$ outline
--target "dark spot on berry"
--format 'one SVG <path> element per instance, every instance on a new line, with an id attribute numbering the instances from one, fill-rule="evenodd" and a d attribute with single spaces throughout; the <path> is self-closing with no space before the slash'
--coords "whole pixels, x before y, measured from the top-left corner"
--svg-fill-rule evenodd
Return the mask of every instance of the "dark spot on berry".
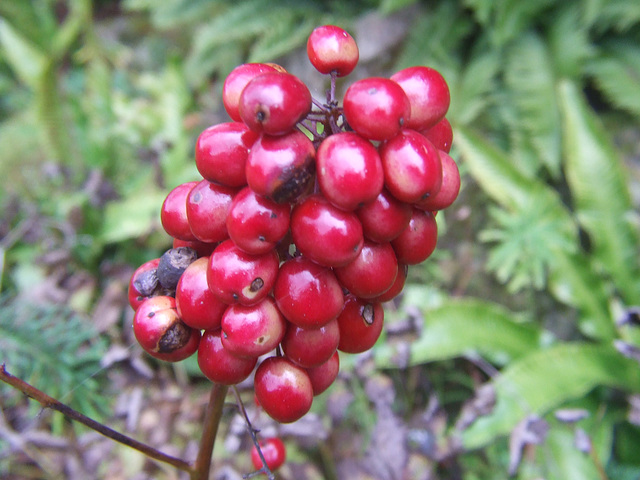
<path id="1" fill-rule="evenodd" d="M 149 312 L 148 314 L 148 318 L 153 318 L 155 316 L 155 312 Z"/>
<path id="2" fill-rule="evenodd" d="M 191 200 L 192 202 L 197 204 L 201 202 L 203 197 L 200 191 L 196 191 L 196 192 L 191 198 Z"/>
<path id="3" fill-rule="evenodd" d="M 264 242 L 266 241 L 266 239 L 263 235 L 259 235 L 258 238 L 259 241 Z"/>
<path id="4" fill-rule="evenodd" d="M 185 346 L 189 340 L 191 333 L 190 329 L 182 322 L 178 320 L 173 323 L 165 332 L 160 339 L 158 346 L 158 353 L 170 353 Z"/>
<path id="5" fill-rule="evenodd" d="M 405 121 L 404 117 L 400 117 L 399 122 L 399 126 L 402 127 L 404 125 Z"/>
<path id="6" fill-rule="evenodd" d="M 261 124 L 266 122 L 268 118 L 267 112 L 261 108 L 263 107 L 261 105 L 256 112 L 256 116 L 255 117 L 257 122 Z"/>
<path id="7" fill-rule="evenodd" d="M 370 95 L 375 95 L 377 93 L 377 89 L 375 88 L 370 88 L 367 93 Z"/>
<path id="8" fill-rule="evenodd" d="M 266 341 L 265 336 L 261 336 L 256 339 L 256 343 L 259 345 L 261 345 Z"/>
<path id="9" fill-rule="evenodd" d="M 421 198 L 421 200 L 424 200 L 428 198 L 429 196 L 430 198 L 430 193 L 428 192 L 424 194 Z"/>
<path id="10" fill-rule="evenodd" d="M 133 285 L 137 291 L 141 294 L 142 297 L 147 297 L 152 295 L 158 284 L 157 269 L 152 269 L 140 273 L 134 281 Z"/>
<path id="11" fill-rule="evenodd" d="M 362 312 L 362 317 L 366 324 L 368 325 L 372 325 L 374 321 L 375 315 L 374 308 L 372 304 L 367 304 L 363 307 Z"/>
<path id="12" fill-rule="evenodd" d="M 303 163 L 294 167 L 290 167 L 282 171 L 278 179 L 279 183 L 271 195 L 272 200 L 278 203 L 283 203 L 292 201 L 306 191 L 313 179 L 315 172 L 315 160 L 312 155 L 308 155 Z"/>
<path id="13" fill-rule="evenodd" d="M 234 301 L 238 301 L 239 299 L 239 295 L 236 293 L 234 293 L 232 294 L 232 298 Z"/>
<path id="14" fill-rule="evenodd" d="M 277 218 L 277 216 L 275 212 L 272 212 L 270 216 L 271 219 Z"/>
<path id="15" fill-rule="evenodd" d="M 250 292 L 254 293 L 257 292 L 262 289 L 264 285 L 264 281 L 262 278 L 258 277 L 257 278 L 253 280 L 250 286 Z"/>

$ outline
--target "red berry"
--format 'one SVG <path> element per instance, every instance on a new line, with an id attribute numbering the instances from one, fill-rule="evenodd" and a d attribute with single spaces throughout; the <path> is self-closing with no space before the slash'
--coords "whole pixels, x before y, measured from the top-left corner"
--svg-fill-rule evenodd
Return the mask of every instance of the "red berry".
<path id="1" fill-rule="evenodd" d="M 226 240 L 219 245 L 210 256 L 207 277 L 209 288 L 223 302 L 229 304 L 239 303 L 245 305 L 253 305 L 264 299 L 272 289 L 278 273 L 279 260 L 275 250 L 259 255 L 251 255 L 241 250 L 230 240 Z"/>
<path id="2" fill-rule="evenodd" d="M 312 384 L 314 396 L 316 396 L 322 393 L 329 388 L 329 387 L 335 380 L 339 372 L 339 355 L 336 350 L 328 361 L 316 367 L 306 369 Z"/>
<path id="3" fill-rule="evenodd" d="M 253 78 L 242 91 L 239 108 L 241 118 L 248 127 L 257 132 L 273 135 L 282 135 L 290 132 L 297 123 L 304 118 L 311 109 L 312 103 L 311 93 L 306 85 L 297 77 L 288 73 L 276 72 L 268 72 Z"/>
<path id="4" fill-rule="evenodd" d="M 453 138 L 453 131 L 451 125 L 447 119 L 445 117 L 433 126 L 425 130 L 421 130 L 420 133 L 424 135 L 428 140 L 432 142 L 437 149 L 449 153 L 451 149 Z"/>
<path id="5" fill-rule="evenodd" d="M 312 64 L 320 73 L 327 74 L 334 72 L 340 77 L 345 76 L 352 72 L 358 62 L 359 56 L 359 52 L 356 42 L 350 34 L 341 28 L 333 25 L 326 25 L 315 28 L 310 35 L 307 42 L 307 52 L 309 59 Z"/>
<path id="6" fill-rule="evenodd" d="M 437 70 L 423 66 L 413 66 L 400 71 L 391 76 L 391 79 L 400 85 L 409 99 L 411 107 L 411 113 L 406 123 L 405 127 L 419 130 L 425 129 L 434 125 L 444 117 L 448 110 L 450 101 L 450 95 L 448 86 L 445 80 Z"/>
<path id="7" fill-rule="evenodd" d="M 245 165 L 250 149 L 257 139 L 258 135 L 241 122 L 229 122 L 212 126 L 204 130 L 200 135 L 197 141 L 195 151 L 195 163 L 200 174 L 207 180 L 232 187 L 240 187 L 246 184 Z"/>
<path id="8" fill-rule="evenodd" d="M 335 318 L 328 323 L 318 328 L 302 328 L 290 323 L 283 338 L 281 343 L 282 349 L 287 358 L 288 358 L 298 365 L 307 368 L 316 367 L 329 360 L 336 350 L 339 342 L 339 327 Z"/>
<path id="9" fill-rule="evenodd" d="M 173 238 L 172 247 L 175 248 L 185 247 L 190 248 L 196 251 L 198 257 L 208 257 L 213 251 L 218 244 L 218 242 L 212 243 L 208 243 L 197 240 L 187 241 Z"/>
<path id="10" fill-rule="evenodd" d="M 367 140 L 352 132 L 342 132 L 330 136 L 323 140 L 317 151 L 317 175 L 320 188 L 325 197 L 334 205 L 345 210 L 353 210 L 374 200 L 381 191 L 384 183 L 384 177 L 381 160 L 375 147 Z"/>
<path id="11" fill-rule="evenodd" d="M 169 192 L 164 201 L 161 208 L 161 222 L 164 229 L 170 236 L 183 240 L 190 241 L 197 240 L 191 231 L 188 220 L 186 203 L 188 195 L 191 190 L 198 182 L 193 181 L 181 184 L 176 187 Z"/>
<path id="12" fill-rule="evenodd" d="M 133 310 L 137 310 L 140 305 L 147 298 L 155 295 L 158 290 L 157 268 L 161 258 L 157 258 L 144 263 L 135 270 L 130 280 L 128 288 L 128 297 L 129 303 Z"/>
<path id="13" fill-rule="evenodd" d="M 275 302 L 270 296 L 255 305 L 245 306 L 236 304 L 228 307 L 222 318 L 222 342 L 225 348 L 234 355 L 252 357 L 256 358 L 275 349 L 283 338 L 286 328 L 286 321 L 276 306 Z"/>
<path id="14" fill-rule="evenodd" d="M 438 193 L 416 203 L 415 206 L 423 210 L 435 211 L 444 209 L 452 205 L 459 193 L 461 181 L 459 171 L 456 163 L 446 152 L 442 151 L 439 154 L 441 161 L 443 173 L 442 180 L 442 185 Z"/>
<path id="15" fill-rule="evenodd" d="M 294 242 L 300 252 L 314 261 L 325 266 L 343 266 L 355 259 L 362 247 L 363 243 L 362 227 L 355 213 L 341 210 L 331 204 L 321 195 L 312 195 L 294 208 L 291 217 L 291 229 Z"/>
<path id="16" fill-rule="evenodd" d="M 389 241 L 398 236 L 408 224 L 412 213 L 412 208 L 410 204 L 398 200 L 385 189 L 384 189 L 373 202 L 363 206 L 356 211 L 358 217 L 362 224 L 364 236 L 372 241 L 381 243 Z"/>
<path id="17" fill-rule="evenodd" d="M 307 136 L 297 129 L 287 134 L 279 137 L 263 135 L 253 146 L 246 165 L 246 175 L 249 186 L 257 193 L 271 199 L 277 203 L 283 203 L 293 201 L 308 189 L 311 184 L 315 170 L 315 148 Z"/>
<path id="18" fill-rule="evenodd" d="M 365 138 L 372 140 L 386 140 L 396 135 L 405 124 L 410 114 L 410 106 L 408 98 L 402 88 L 392 80 L 378 77 L 372 77 L 357 81 L 348 88 L 344 96 L 343 105 L 345 118 L 350 127 Z"/>
<path id="19" fill-rule="evenodd" d="M 286 453 L 285 446 L 281 439 L 277 437 L 271 437 L 259 442 L 261 452 L 269 470 L 274 471 L 284 464 L 286 457 Z M 253 465 L 256 470 L 263 468 L 262 460 L 254 444 L 251 451 L 251 460 Z"/>
<path id="20" fill-rule="evenodd" d="M 289 360 L 283 357 L 269 357 L 259 365 L 255 373 L 254 386 L 257 398 L 264 411 L 277 421 L 283 423 L 291 423 L 303 417 L 311 408 L 313 397 L 313 388 L 308 375 L 304 369 L 297 366 Z"/>
<path id="21" fill-rule="evenodd" d="M 379 149 L 385 176 L 385 186 L 393 196 L 402 201 L 409 203 L 418 202 L 429 196 L 435 195 L 441 187 L 442 179 L 442 167 L 438 151 L 424 136 L 413 130 L 405 130 L 381 145 Z"/>
<path id="22" fill-rule="evenodd" d="M 198 354 L 197 358 L 199 367 L 203 374 L 210 380 L 216 383 L 227 385 L 234 385 L 246 379 L 251 373 L 257 363 L 257 358 L 241 357 L 232 354 L 224 348 L 221 339 L 221 330 L 211 330 L 204 333 L 198 349 Z"/>
<path id="23" fill-rule="evenodd" d="M 411 220 L 403 232 L 395 239 L 391 243 L 395 251 L 398 262 L 401 263 L 411 265 L 419 264 L 425 260 L 432 254 L 436 247 L 438 234 L 437 225 L 434 215 L 428 211 L 424 211 L 414 208 Z"/>
<path id="24" fill-rule="evenodd" d="M 263 63 L 248 63 L 237 66 L 233 69 L 226 78 L 223 85 L 222 99 L 224 107 L 231 118 L 235 121 L 240 122 L 242 121 L 239 110 L 239 106 L 241 94 L 248 82 L 257 76 L 267 72 L 274 72 L 279 70 L 273 64 Z"/>
<path id="25" fill-rule="evenodd" d="M 404 264 L 398 264 L 398 272 L 395 280 L 391 288 L 381 295 L 372 299 L 370 299 L 379 302 L 386 302 L 391 300 L 397 296 L 401 293 L 404 287 L 408 273 L 408 266 Z"/>
<path id="26" fill-rule="evenodd" d="M 183 273 L 178 282 L 175 295 L 177 310 L 184 323 L 193 328 L 201 330 L 211 330 L 219 328 L 223 314 L 227 306 L 214 295 L 208 287 L 207 281 L 208 257 L 202 257 L 189 265 Z"/>
<path id="27" fill-rule="evenodd" d="M 340 341 L 337 349 L 346 353 L 360 353 L 369 350 L 377 341 L 382 331 L 384 319 L 384 310 L 380 303 L 373 301 L 360 299 L 352 295 L 347 295 L 345 302 L 345 306 L 338 318 L 338 322 L 340 331 Z"/>
<path id="28" fill-rule="evenodd" d="M 210 243 L 220 242 L 228 238 L 226 219 L 232 201 L 238 190 L 235 188 L 218 185 L 207 180 L 202 180 L 191 189 L 187 198 L 187 216 L 192 234 L 201 242 Z"/>
<path id="29" fill-rule="evenodd" d="M 341 284 L 351 293 L 361 298 L 372 298 L 383 294 L 393 285 L 398 271 L 398 265 L 394 251 L 389 243 L 375 243 L 365 239 L 362 250 L 356 259 L 343 267 L 338 267 L 334 269 L 336 276 Z"/>
<path id="30" fill-rule="evenodd" d="M 134 335 L 142 348 L 150 355 L 158 359 L 171 362 L 181 361 L 190 356 L 198 349 L 200 338 L 200 331 L 187 326 L 180 318 L 177 311 L 174 298 L 167 296 L 157 296 L 146 299 L 139 307 L 134 315 L 133 324 Z"/>
<path id="31" fill-rule="evenodd" d="M 229 236 L 240 249 L 252 254 L 258 254 L 265 253 L 275 248 L 276 244 L 284 238 L 289 229 L 290 213 L 290 204 L 278 204 L 271 200 L 256 193 L 250 188 L 246 187 L 237 194 L 232 203 L 226 221 L 227 229 Z"/>
<path id="32" fill-rule="evenodd" d="M 296 257 L 283 263 L 280 268 L 274 289 L 274 296 L 280 310 L 289 321 L 302 328 L 318 328 L 325 325 L 338 315 L 344 306 L 344 298 L 341 287 L 331 269 L 319 265 L 304 257 Z"/>

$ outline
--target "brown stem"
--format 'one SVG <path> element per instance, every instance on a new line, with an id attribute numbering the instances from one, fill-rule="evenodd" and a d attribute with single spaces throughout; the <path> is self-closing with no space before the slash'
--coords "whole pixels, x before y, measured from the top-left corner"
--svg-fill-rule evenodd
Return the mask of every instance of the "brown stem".
<path id="1" fill-rule="evenodd" d="M 199 447 L 198 455 L 195 462 L 193 471 L 191 474 L 191 480 L 205 480 L 209 478 L 209 474 L 211 463 L 211 459 L 220 421 L 222 416 L 225 398 L 228 390 L 227 386 L 214 383 L 211 391 L 210 398 L 204 421 L 204 426 Z"/>
<path id="2" fill-rule="evenodd" d="M 139 451 L 148 457 L 164 463 L 170 464 L 180 470 L 190 472 L 194 471 L 192 466 L 183 460 L 163 453 L 145 444 L 112 429 L 86 416 L 66 405 L 47 395 L 41 391 L 20 379 L 8 373 L 4 363 L 0 369 L 0 380 L 19 390 L 29 397 L 40 403 L 43 407 L 58 411 L 69 418 L 82 424 L 113 440 Z"/>

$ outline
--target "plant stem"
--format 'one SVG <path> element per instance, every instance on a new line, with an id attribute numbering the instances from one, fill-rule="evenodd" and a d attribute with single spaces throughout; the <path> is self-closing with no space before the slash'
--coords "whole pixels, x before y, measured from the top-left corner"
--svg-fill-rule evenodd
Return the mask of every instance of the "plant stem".
<path id="1" fill-rule="evenodd" d="M 43 407 L 58 411 L 74 421 L 76 421 L 109 438 L 141 452 L 146 456 L 161 462 L 169 464 L 182 471 L 192 472 L 193 468 L 189 463 L 181 459 L 163 453 L 147 445 L 112 429 L 90 418 L 49 396 L 31 385 L 16 377 L 8 373 L 4 363 L 0 369 L 0 380 L 19 390 L 26 395 L 40 403 Z"/>
<path id="2" fill-rule="evenodd" d="M 209 402 L 205 416 L 203 429 L 197 457 L 191 475 L 191 480 L 208 480 L 212 455 L 216 437 L 223 410 L 225 398 L 228 390 L 227 386 L 214 383 L 211 392 Z"/>

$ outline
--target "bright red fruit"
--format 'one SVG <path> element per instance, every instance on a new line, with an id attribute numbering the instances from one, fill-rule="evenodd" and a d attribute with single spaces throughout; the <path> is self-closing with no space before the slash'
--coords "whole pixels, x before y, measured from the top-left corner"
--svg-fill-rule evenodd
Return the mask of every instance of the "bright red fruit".
<path id="1" fill-rule="evenodd" d="M 202 257 L 189 265 L 182 274 L 178 282 L 175 295 L 177 310 L 184 323 L 193 328 L 201 330 L 212 330 L 220 327 L 222 316 L 227 306 L 214 295 L 208 287 L 207 281 L 208 257 Z"/>
<path id="2" fill-rule="evenodd" d="M 232 201 L 238 190 L 235 188 L 219 185 L 203 179 L 193 187 L 188 194 L 186 204 L 188 221 L 191 231 L 198 241 L 209 243 L 223 242 L 228 236 L 226 222 L 227 215 Z"/>
<path id="3" fill-rule="evenodd" d="M 284 464 L 286 457 L 286 451 L 285 446 L 281 439 L 277 437 L 271 437 L 259 442 L 261 452 L 269 470 L 274 471 Z M 251 460 L 253 465 L 256 470 L 263 468 L 262 460 L 254 444 L 251 451 Z"/>
<path id="4" fill-rule="evenodd" d="M 239 110 L 240 97 L 242 92 L 250 80 L 263 73 L 279 71 L 273 64 L 265 63 L 246 63 L 236 67 L 229 73 L 224 82 L 222 96 L 223 104 L 228 114 L 234 121 L 241 122 L 242 120 Z"/>
<path id="5" fill-rule="evenodd" d="M 451 149 L 453 138 L 453 131 L 451 125 L 447 119 L 445 117 L 433 126 L 425 130 L 420 130 L 420 133 L 424 135 L 428 140 L 432 142 L 437 149 L 449 153 Z"/>
<path id="6" fill-rule="evenodd" d="M 412 217 L 406 229 L 395 239 L 391 243 L 395 251 L 398 262 L 401 263 L 411 265 L 419 264 L 428 258 L 436 248 L 438 232 L 435 216 L 430 211 L 422 211 L 414 207 Z"/>
<path id="7" fill-rule="evenodd" d="M 350 211 L 373 201 L 381 192 L 384 182 L 384 176 L 380 157 L 375 147 L 367 140 L 352 132 L 342 132 L 330 136 L 323 140 L 318 148 L 316 164 L 317 176 L 321 191 L 332 204 L 342 209 Z"/>
<path id="8" fill-rule="evenodd" d="M 442 185 L 438 193 L 416 203 L 415 206 L 423 210 L 435 211 L 444 209 L 453 204 L 459 193 L 461 182 L 459 170 L 455 161 L 446 152 L 440 151 L 440 156 L 443 172 Z"/>
<path id="9" fill-rule="evenodd" d="M 398 272 L 395 280 L 392 286 L 385 292 L 381 295 L 377 297 L 370 299 L 379 302 L 386 302 L 391 300 L 397 296 L 401 293 L 404 287 L 408 273 L 408 266 L 405 264 L 398 264 Z"/>
<path id="10" fill-rule="evenodd" d="M 198 182 L 193 181 L 181 184 L 176 187 L 169 192 L 164 201 L 161 208 L 161 222 L 164 229 L 170 236 L 188 241 L 197 240 L 191 231 L 188 221 L 186 204 L 188 195 L 191 190 Z"/>
<path id="11" fill-rule="evenodd" d="M 403 89 L 396 83 L 388 78 L 372 77 L 356 81 L 345 92 L 343 103 L 344 114 L 348 125 L 360 135 L 368 139 L 382 141 L 390 138 L 397 134 L 406 123 L 410 114 L 410 103 Z"/>
<path id="12" fill-rule="evenodd" d="M 434 125 L 444 117 L 448 110 L 450 102 L 450 95 L 448 86 L 445 80 L 439 72 L 433 68 L 422 66 L 413 66 L 400 71 L 391 76 L 391 79 L 400 85 L 409 99 L 411 107 L 411 113 L 405 126 L 417 130 L 425 129 Z"/>
<path id="13" fill-rule="evenodd" d="M 221 330 L 211 330 L 205 332 L 202 337 L 198 351 L 197 357 L 199 368 L 206 377 L 213 382 L 225 385 L 234 385 L 246 379 L 251 373 L 257 363 L 257 358 L 241 357 L 232 354 L 224 348 L 221 339 Z"/>
<path id="14" fill-rule="evenodd" d="M 338 322 L 340 331 L 340 341 L 338 346 L 338 350 L 348 353 L 360 353 L 369 350 L 377 341 L 382 331 L 384 320 L 384 311 L 382 305 L 378 302 L 360 299 L 350 294 L 345 298 L 345 306 L 338 318 Z"/>
<path id="15" fill-rule="evenodd" d="M 310 410 L 313 399 L 313 388 L 307 372 L 302 368 L 297 366 L 289 360 L 283 357 L 269 357 L 259 365 L 255 373 L 254 386 L 256 396 L 264 411 L 277 421 L 284 423 L 291 423 L 301 418 Z"/>
<path id="16" fill-rule="evenodd" d="M 190 248 L 196 251 L 198 257 L 209 256 L 213 251 L 218 244 L 218 242 L 210 243 L 202 242 L 198 240 L 187 241 L 174 238 L 172 244 L 172 248 L 176 248 L 185 247 Z"/>
<path id="17" fill-rule="evenodd" d="M 240 115 L 245 124 L 254 131 L 271 135 L 282 135 L 288 133 L 311 110 L 312 102 L 311 94 L 307 86 L 298 78 L 292 74 L 280 72 L 268 72 L 253 78 L 242 91 L 239 108 Z"/>
<path id="18" fill-rule="evenodd" d="M 381 243 L 390 241 L 399 235 L 407 225 L 411 217 L 412 212 L 412 208 L 410 204 L 398 200 L 385 189 L 384 189 L 373 202 L 363 206 L 356 211 L 358 217 L 362 224 L 364 236 L 372 241 Z"/>
<path id="19" fill-rule="evenodd" d="M 315 396 L 319 395 L 329 388 L 329 387 L 335 380 L 339 372 L 339 364 L 340 364 L 338 351 L 336 351 L 328 361 L 316 367 L 306 369 L 312 384 L 313 391 Z"/>
<path id="20" fill-rule="evenodd" d="M 282 349 L 287 358 L 288 358 L 298 365 L 307 368 L 316 367 L 329 360 L 338 347 L 339 339 L 339 327 L 335 318 L 320 328 L 301 328 L 293 324 L 289 324 L 281 343 Z"/>
<path id="21" fill-rule="evenodd" d="M 355 41 L 351 35 L 340 27 L 329 25 L 324 25 L 314 29 L 308 38 L 307 45 L 307 54 L 309 59 L 312 64 L 320 73 L 327 74 L 334 72 L 340 77 L 345 76 L 352 72 L 358 62 L 359 56 L 359 51 Z"/>

